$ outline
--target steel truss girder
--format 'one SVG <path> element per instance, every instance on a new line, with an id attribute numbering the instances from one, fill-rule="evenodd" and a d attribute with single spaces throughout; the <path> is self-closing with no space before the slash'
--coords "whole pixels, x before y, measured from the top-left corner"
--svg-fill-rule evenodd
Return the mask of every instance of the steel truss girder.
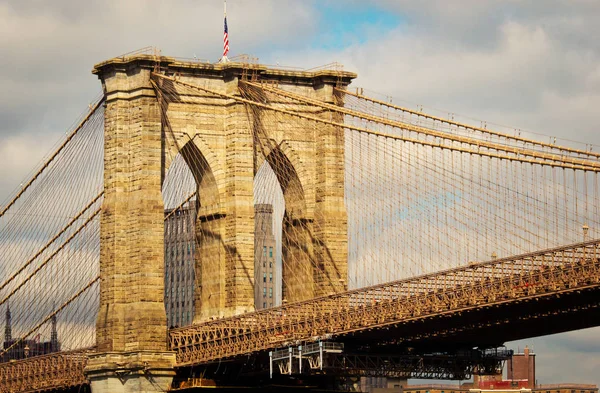
<path id="1" fill-rule="evenodd" d="M 87 351 L 77 351 L 75 352 L 62 352 L 11 362 L 0 364 L 0 393 L 15 393 L 40 392 L 58 389 L 62 389 L 84 385 L 89 383 L 84 374 L 84 369 L 87 363 Z"/>
<path id="2" fill-rule="evenodd" d="M 531 299 L 544 298 L 600 287 L 600 239 L 467 266 L 292 304 L 280 307 L 169 331 L 171 348 L 177 352 L 178 366 L 203 364 L 265 350 L 344 335 L 426 320 L 436 317 L 456 315 L 466 311 L 506 304 L 514 304 Z M 87 360 L 86 351 L 52 354 L 9 363 L 0 364 L 0 393 L 35 392 L 80 385 L 88 383 L 83 373 Z"/>
<path id="3" fill-rule="evenodd" d="M 421 320 L 443 315 L 450 315 L 479 308 L 519 302 L 525 300 L 552 296 L 600 286 L 600 265 L 598 261 L 600 239 L 586 242 L 466 266 L 431 274 L 305 301 L 257 312 L 210 322 L 170 331 L 169 337 L 172 350 L 176 350 L 178 366 L 201 364 L 303 342 L 307 342 Z"/>

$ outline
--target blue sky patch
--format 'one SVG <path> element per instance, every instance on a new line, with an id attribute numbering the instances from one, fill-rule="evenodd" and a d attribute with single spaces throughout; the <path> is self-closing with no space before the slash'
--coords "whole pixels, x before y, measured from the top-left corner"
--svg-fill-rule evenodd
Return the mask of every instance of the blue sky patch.
<path id="1" fill-rule="evenodd" d="M 344 5 L 337 3 L 327 3 L 316 3 L 316 9 L 320 16 L 320 28 L 311 44 L 314 48 L 323 49 L 342 49 L 357 44 L 362 44 L 379 35 L 383 35 L 399 26 L 402 21 L 400 15 L 376 6 L 370 5 L 362 5 L 357 3 Z"/>

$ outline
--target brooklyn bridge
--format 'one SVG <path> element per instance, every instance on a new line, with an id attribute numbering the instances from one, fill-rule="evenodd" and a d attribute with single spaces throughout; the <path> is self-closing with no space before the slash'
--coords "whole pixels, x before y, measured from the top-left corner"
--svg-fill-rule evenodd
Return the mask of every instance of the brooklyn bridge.
<path id="1" fill-rule="evenodd" d="M 600 246 L 600 154 L 584 143 L 556 143 L 556 139 L 495 129 L 396 105 L 391 98 L 371 95 L 350 85 L 357 75 L 336 64 L 310 69 L 265 66 L 245 55 L 221 64 L 169 57 L 141 50 L 97 64 L 93 70 L 104 91 L 32 174 L 18 187 L 0 211 L 0 307 L 5 315 L 4 344 L 0 352 L 0 392 L 66 391 L 90 386 L 92 392 L 156 392 L 189 386 L 202 377 L 214 382 L 301 375 L 332 377 L 370 375 L 460 379 L 497 365 L 499 348 L 507 341 L 599 326 Z M 255 204 L 267 201 L 282 204 L 282 216 L 277 225 L 280 271 L 273 307 L 255 308 L 255 291 L 264 282 L 255 269 Z M 190 254 L 189 248 L 165 243 L 165 221 L 192 206 L 193 258 L 189 261 L 194 277 L 166 275 L 171 253 Z M 167 323 L 166 305 L 192 306 L 193 316 Z M 174 232 L 188 231 L 182 224 Z"/>

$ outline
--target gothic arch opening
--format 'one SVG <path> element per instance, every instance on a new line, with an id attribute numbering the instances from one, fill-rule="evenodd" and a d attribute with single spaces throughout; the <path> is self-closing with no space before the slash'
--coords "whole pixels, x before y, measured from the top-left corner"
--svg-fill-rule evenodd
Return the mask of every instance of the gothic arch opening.
<path id="1" fill-rule="evenodd" d="M 314 262 L 311 237 L 312 222 L 307 215 L 306 197 L 299 176 L 290 160 L 279 147 L 275 147 L 269 153 L 257 171 L 254 184 L 255 218 L 255 306 L 261 308 L 271 306 L 271 278 L 276 276 L 274 305 L 284 302 L 300 301 L 314 296 L 313 281 Z M 275 241 L 274 265 L 276 270 L 270 269 L 271 253 L 269 242 L 269 231 L 264 230 L 264 217 L 269 215 L 267 206 L 272 206 L 273 230 Z"/>
<path id="2" fill-rule="evenodd" d="M 222 215 L 220 211 L 220 199 L 218 187 L 212 168 L 194 141 L 188 141 L 167 167 L 162 189 L 165 206 L 165 304 L 168 326 L 184 326 L 218 312 L 218 308 L 222 306 L 222 291 L 223 273 L 220 267 L 224 258 L 222 242 Z"/>
<path id="3" fill-rule="evenodd" d="M 254 181 L 254 201 L 255 223 L 254 239 L 255 251 L 255 271 L 254 302 L 256 309 L 261 309 L 281 305 L 282 282 L 281 278 L 282 266 L 282 220 L 285 209 L 285 202 L 282 191 L 276 176 L 269 164 L 264 162 L 256 173 Z"/>

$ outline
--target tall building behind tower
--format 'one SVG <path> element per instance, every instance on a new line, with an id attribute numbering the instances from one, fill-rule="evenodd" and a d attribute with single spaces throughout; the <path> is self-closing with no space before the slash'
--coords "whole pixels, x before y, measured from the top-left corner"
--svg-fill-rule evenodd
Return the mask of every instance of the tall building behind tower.
<path id="1" fill-rule="evenodd" d="M 255 282 L 254 291 L 255 308 L 258 310 L 273 307 L 276 301 L 276 284 L 277 280 L 276 257 L 276 243 L 273 231 L 273 207 L 269 204 L 255 204 L 255 211 Z"/>
<path id="2" fill-rule="evenodd" d="M 195 232 L 196 211 L 195 203 L 190 203 L 184 208 L 165 210 L 165 234 L 164 238 L 165 250 L 165 290 L 164 299 L 168 326 L 179 327 L 191 324 L 194 317 L 194 287 L 195 243 L 196 239 Z"/>
<path id="3" fill-rule="evenodd" d="M 179 327 L 191 324 L 194 317 L 194 272 L 196 244 L 195 227 L 196 210 L 194 203 L 189 206 L 175 210 L 169 209 L 165 210 L 165 234 L 164 238 L 165 246 L 165 292 L 164 299 L 168 326 Z M 269 204 L 256 204 L 255 209 L 255 278 L 254 304 L 257 310 L 268 308 L 276 305 L 277 294 L 276 241 L 273 232 L 273 207 Z"/>

